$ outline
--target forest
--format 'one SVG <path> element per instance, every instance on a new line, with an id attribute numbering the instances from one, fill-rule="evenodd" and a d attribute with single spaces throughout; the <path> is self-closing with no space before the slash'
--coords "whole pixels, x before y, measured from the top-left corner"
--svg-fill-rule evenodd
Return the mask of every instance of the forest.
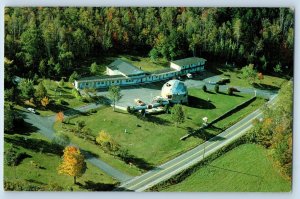
<path id="1" fill-rule="evenodd" d="M 160 58 L 170 60 L 193 56 L 204 57 L 208 60 L 224 60 L 234 62 L 242 66 L 251 63 L 258 69 L 266 73 L 273 73 L 276 65 L 282 66 L 283 72 L 292 70 L 293 66 L 294 40 L 294 10 L 289 8 L 222 8 L 170 7 L 159 8 L 145 7 L 93 7 L 84 8 L 68 7 L 52 8 L 44 7 L 20 8 L 6 7 L 5 12 L 5 87 L 10 87 L 11 77 L 15 75 L 28 78 L 41 77 L 56 79 L 70 76 L 75 68 L 85 67 L 80 64 L 88 57 L 104 56 L 110 54 L 126 53 L 131 54 L 137 53 L 144 56 L 149 56 L 153 60 Z"/>

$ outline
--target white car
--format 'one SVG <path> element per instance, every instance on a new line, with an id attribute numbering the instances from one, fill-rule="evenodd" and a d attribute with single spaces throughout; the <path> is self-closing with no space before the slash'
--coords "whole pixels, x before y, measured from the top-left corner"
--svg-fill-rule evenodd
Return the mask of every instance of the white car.
<path id="1" fill-rule="evenodd" d="M 190 73 L 189 73 L 185 76 L 188 76 L 186 77 L 190 79 L 193 78 L 193 75 Z"/>
<path id="2" fill-rule="evenodd" d="M 27 108 L 28 111 L 35 114 L 36 113 L 35 109 L 31 108 Z"/>

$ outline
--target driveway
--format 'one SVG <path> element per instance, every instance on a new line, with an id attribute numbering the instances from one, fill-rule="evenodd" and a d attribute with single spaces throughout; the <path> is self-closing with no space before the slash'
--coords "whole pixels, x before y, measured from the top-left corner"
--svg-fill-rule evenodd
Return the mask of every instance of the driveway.
<path id="1" fill-rule="evenodd" d="M 39 132 L 50 140 L 52 140 L 55 135 L 55 131 L 54 131 L 53 127 L 55 120 L 55 116 L 45 117 L 40 116 L 26 111 L 20 111 L 20 113 L 24 119 L 24 121 L 28 123 L 37 128 L 38 133 Z M 114 168 L 105 162 L 101 160 L 101 158 L 96 157 L 87 151 L 81 149 L 87 161 L 94 165 L 109 175 L 121 182 L 124 182 L 129 180 L 133 178 L 130 176 Z M 85 112 L 91 109 L 99 107 L 100 105 L 91 104 L 86 106 L 76 108 L 74 112 L 64 112 L 66 113 L 64 114 L 69 116 L 79 111 L 81 112 Z M 71 145 L 75 145 L 73 144 L 71 143 Z"/>

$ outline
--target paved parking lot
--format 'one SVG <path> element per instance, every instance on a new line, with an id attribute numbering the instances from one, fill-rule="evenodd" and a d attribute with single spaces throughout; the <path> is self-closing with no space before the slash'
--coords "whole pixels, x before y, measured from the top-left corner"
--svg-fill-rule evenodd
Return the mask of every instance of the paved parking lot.
<path id="1" fill-rule="evenodd" d="M 121 100 L 115 105 L 123 107 L 131 106 L 135 105 L 134 99 L 139 99 L 147 103 L 151 103 L 154 97 L 160 96 L 163 84 L 168 81 L 162 81 L 164 82 L 159 82 L 141 85 L 132 86 L 128 87 L 121 87 L 121 94 L 123 95 Z M 182 80 L 188 88 L 197 88 L 202 89 L 202 87 L 205 83 L 209 90 L 213 90 L 215 85 L 213 84 L 222 78 L 221 77 L 212 73 L 208 71 L 206 71 L 201 74 L 195 75 L 194 74 L 192 79 L 182 79 Z M 257 89 L 249 88 L 243 88 L 236 86 L 235 87 L 244 93 L 254 94 L 255 92 L 260 96 L 268 98 L 277 91 L 266 91 Z M 227 93 L 228 85 L 220 85 L 220 91 Z M 96 94 L 100 96 L 107 96 L 108 91 L 100 91 Z"/>
<path id="2" fill-rule="evenodd" d="M 126 87 L 121 87 L 121 94 L 123 95 L 122 98 L 116 105 L 124 107 L 131 106 L 135 105 L 134 100 L 138 98 L 146 103 L 151 103 L 153 98 L 156 96 L 160 96 L 161 92 L 161 89 L 163 85 L 166 81 L 162 82 L 158 82 L 149 84 L 141 85 Z M 205 82 L 214 81 L 220 78 L 220 77 L 207 72 L 205 75 L 199 76 L 194 77 L 196 78 L 182 80 L 188 88 L 195 87 L 201 88 L 202 86 Z M 98 95 L 107 96 L 108 91 L 100 91 L 96 94 Z"/>

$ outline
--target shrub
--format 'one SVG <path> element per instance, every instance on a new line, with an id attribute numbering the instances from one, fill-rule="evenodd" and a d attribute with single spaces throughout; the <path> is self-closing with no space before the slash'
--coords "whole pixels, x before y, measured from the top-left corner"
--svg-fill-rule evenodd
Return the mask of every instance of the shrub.
<path id="1" fill-rule="evenodd" d="M 227 93 L 228 91 L 228 95 L 232 95 L 233 93 L 233 89 L 232 88 L 228 88 Z"/>
<path id="2" fill-rule="evenodd" d="M 171 118 L 174 122 L 176 126 L 179 124 L 184 122 L 185 120 L 185 115 L 182 105 L 178 104 L 174 105 L 174 106 L 171 111 Z"/>
<path id="3" fill-rule="evenodd" d="M 28 154 L 24 152 L 20 153 L 17 153 L 13 148 L 13 147 L 9 148 L 5 153 L 5 164 L 9 166 L 16 166 L 25 158 L 30 156 Z"/>
<path id="4" fill-rule="evenodd" d="M 88 113 L 97 113 L 97 109 L 92 109 L 88 111 L 90 112 Z"/>
<path id="5" fill-rule="evenodd" d="M 67 146 L 70 142 L 70 138 L 66 135 L 59 133 L 58 133 L 53 137 L 52 142 L 52 143 L 62 146 Z"/>
<path id="6" fill-rule="evenodd" d="M 202 88 L 203 91 L 206 92 L 207 92 L 207 88 L 206 85 L 203 85 Z"/>
<path id="7" fill-rule="evenodd" d="M 101 130 L 96 138 L 96 143 L 100 145 L 103 148 L 111 152 L 115 152 L 119 150 L 119 146 L 113 139 L 109 134 L 102 130 L 102 132 Z"/>
<path id="8" fill-rule="evenodd" d="M 4 156 L 5 154 L 4 160 L 5 164 L 9 166 L 15 166 L 16 164 L 17 154 L 15 150 L 14 151 L 13 147 L 11 147 L 5 152 Z"/>
<path id="9" fill-rule="evenodd" d="M 133 113 L 133 111 L 130 106 L 127 106 L 127 112 L 129 113 Z"/>
<path id="10" fill-rule="evenodd" d="M 65 85 L 64 79 L 62 78 L 59 83 L 60 88 L 61 87 L 64 87 Z"/>
<path id="11" fill-rule="evenodd" d="M 12 182 L 8 181 L 4 181 L 4 190 L 9 191 L 41 191 L 41 187 L 40 187 L 36 185 L 34 185 L 24 181 L 18 181 L 20 180 Z"/>
<path id="12" fill-rule="evenodd" d="M 168 114 L 170 109 L 170 105 L 168 104 L 163 107 L 164 112 Z"/>
<path id="13" fill-rule="evenodd" d="M 240 92 L 237 88 L 231 87 L 229 87 L 227 93 L 228 91 L 228 95 L 233 95 L 234 92 Z"/>
<path id="14" fill-rule="evenodd" d="M 219 80 L 219 82 L 218 80 L 216 84 L 223 85 L 227 83 L 230 83 L 230 79 L 228 78 L 223 78 Z"/>
<path id="15" fill-rule="evenodd" d="M 219 93 L 219 85 L 217 83 L 214 88 L 215 92 L 218 93 Z"/>
<path id="16" fill-rule="evenodd" d="M 57 184 L 55 183 L 52 183 L 48 184 L 43 187 L 43 191 L 63 191 L 63 188 Z"/>

